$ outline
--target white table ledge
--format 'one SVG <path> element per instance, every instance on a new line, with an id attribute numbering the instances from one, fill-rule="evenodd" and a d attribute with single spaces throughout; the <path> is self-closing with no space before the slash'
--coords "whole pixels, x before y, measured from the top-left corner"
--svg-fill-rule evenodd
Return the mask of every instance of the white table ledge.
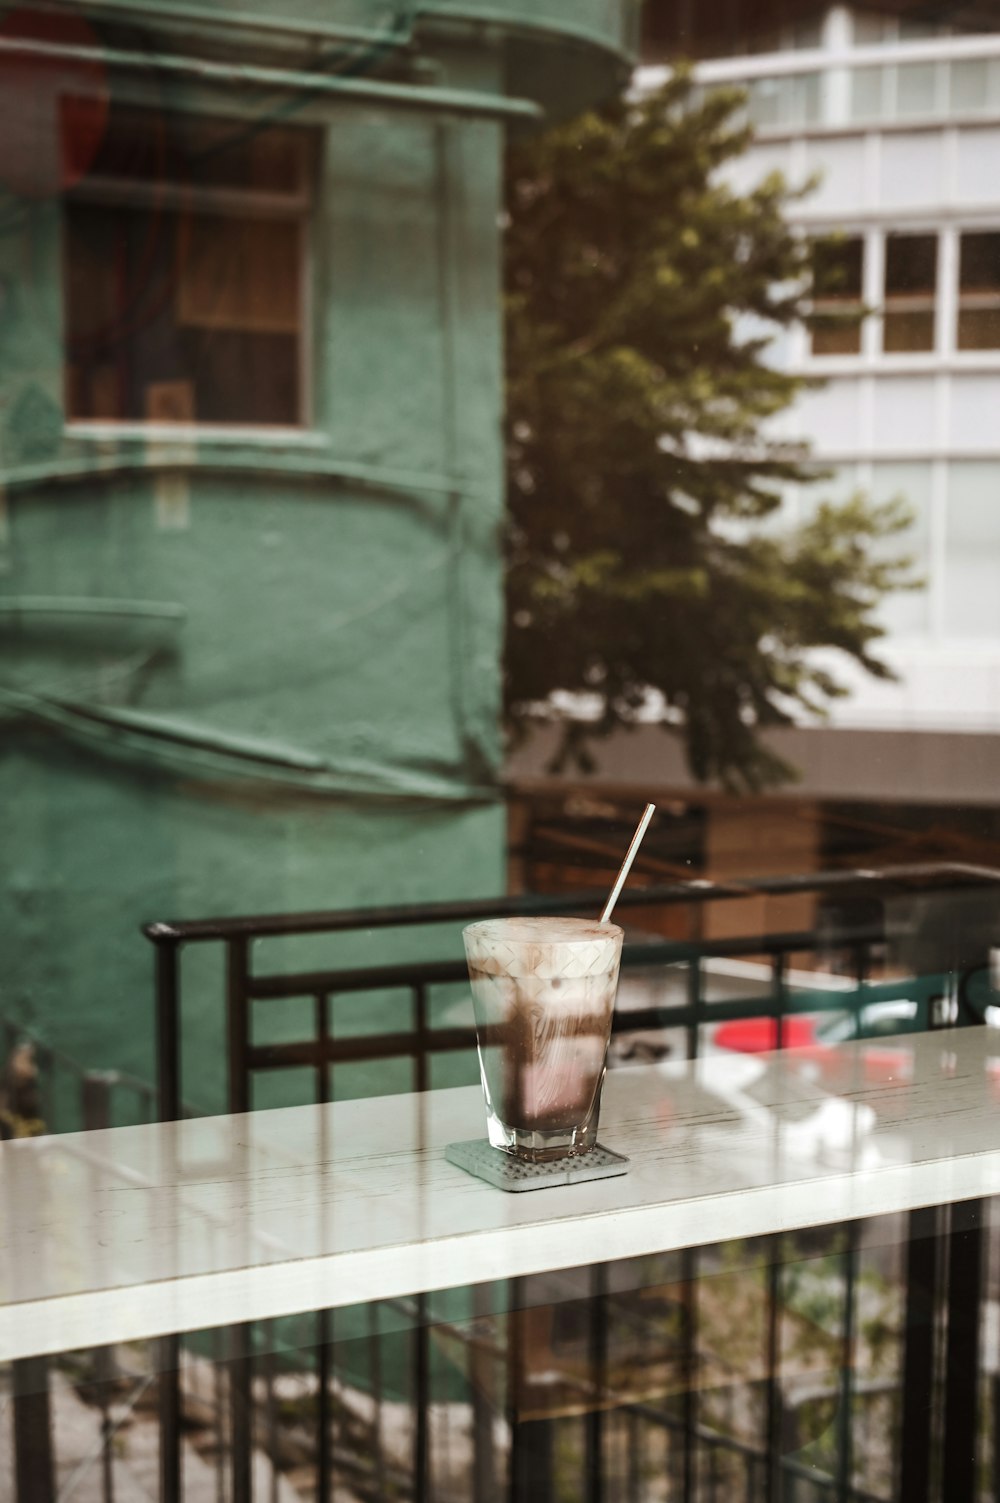
<path id="1" fill-rule="evenodd" d="M 894 1078 L 872 1087 L 864 1082 L 864 1046 L 844 1045 L 835 1054 L 847 1089 L 836 1099 L 820 1089 L 796 1055 L 733 1056 L 615 1070 L 607 1082 L 600 1139 L 632 1160 L 625 1177 L 511 1196 L 492 1189 L 444 1161 L 445 1144 L 483 1133 L 482 1095 L 471 1088 L 7 1143 L 0 1146 L 0 1359 L 12 1359 L 355 1303 L 881 1214 L 1000 1193 L 1000 1041 L 992 1030 L 978 1028 L 890 1040 Z"/>

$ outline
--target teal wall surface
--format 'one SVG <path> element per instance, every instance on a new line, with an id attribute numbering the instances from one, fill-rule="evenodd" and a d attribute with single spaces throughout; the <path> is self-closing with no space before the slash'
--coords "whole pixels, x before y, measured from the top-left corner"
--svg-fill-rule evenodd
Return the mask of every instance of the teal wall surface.
<path id="1" fill-rule="evenodd" d="M 141 424 L 68 424 L 63 405 L 62 207 L 58 199 L 0 193 L 0 933 L 0 1015 L 17 1019 L 88 1066 L 154 1077 L 151 948 L 138 932 L 144 921 L 491 895 L 504 887 L 504 817 L 498 784 L 501 615 L 502 369 L 498 224 L 504 121 L 491 115 L 308 97 L 295 115 L 321 138 L 309 243 L 311 420 L 301 431 L 143 431 Z M 199 1106 L 223 1106 L 223 998 L 219 957 L 191 952 L 187 965 L 183 1095 Z M 435 85 L 503 104 L 506 65 L 500 32 L 451 39 L 436 61 Z M 168 104 L 253 119 L 256 96 L 210 80 L 170 87 Z M 381 964 L 391 942 L 376 933 L 333 948 L 315 940 L 278 959 Z M 141 103 L 154 85 L 110 68 L 109 80 Z M 267 1099 L 295 1100 L 300 1087 L 288 1081 Z"/>

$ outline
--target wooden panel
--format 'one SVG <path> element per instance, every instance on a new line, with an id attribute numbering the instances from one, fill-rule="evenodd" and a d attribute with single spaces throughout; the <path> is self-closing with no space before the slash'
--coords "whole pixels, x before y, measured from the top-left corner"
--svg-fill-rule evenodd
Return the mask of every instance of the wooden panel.
<path id="1" fill-rule="evenodd" d="M 178 258 L 177 317 L 179 324 L 202 328 L 270 333 L 297 333 L 300 325 L 300 268 L 299 225 L 294 221 L 237 219 L 220 216 L 198 215 L 181 222 L 178 233 Z"/>

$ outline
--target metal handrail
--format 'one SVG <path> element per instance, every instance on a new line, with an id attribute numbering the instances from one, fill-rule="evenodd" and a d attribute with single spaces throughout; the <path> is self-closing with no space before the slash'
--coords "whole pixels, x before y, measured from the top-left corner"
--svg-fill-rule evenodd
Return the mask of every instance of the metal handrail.
<path id="1" fill-rule="evenodd" d="M 422 926 L 488 917 L 593 911 L 603 898 L 590 890 L 567 894 L 534 894 L 480 899 L 279 914 L 220 917 L 189 921 L 158 921 L 143 926 L 143 934 L 156 945 L 165 942 L 189 943 L 236 938 L 264 938 L 387 927 Z M 813 892 L 819 894 L 858 889 L 879 893 L 894 884 L 922 883 L 928 880 L 982 885 L 1000 883 L 1000 869 L 969 863 L 910 863 L 878 870 L 860 869 L 725 880 L 699 879 L 632 889 L 621 894 L 617 909 L 706 902 L 755 896 L 783 896 Z"/>

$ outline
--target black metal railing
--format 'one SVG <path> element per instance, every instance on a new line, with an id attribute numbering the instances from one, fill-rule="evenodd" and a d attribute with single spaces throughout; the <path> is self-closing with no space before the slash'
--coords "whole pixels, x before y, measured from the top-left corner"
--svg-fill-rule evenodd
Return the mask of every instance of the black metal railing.
<path id="1" fill-rule="evenodd" d="M 455 929 L 479 918 L 504 915 L 594 913 L 594 894 L 532 895 L 483 900 L 295 914 L 247 916 L 147 925 L 143 931 L 155 950 L 158 1093 L 161 1120 L 179 1116 L 181 1095 L 181 954 L 188 945 L 221 944 L 226 955 L 227 1107 L 233 1113 L 252 1109 L 252 1079 L 257 1072 L 303 1067 L 314 1071 L 316 1100 L 327 1101 L 330 1066 L 363 1060 L 407 1058 L 413 1062 L 412 1089 L 427 1089 L 429 1061 L 434 1055 L 475 1048 L 473 1027 L 432 1027 L 428 1003 L 433 988 L 465 982 L 465 961 L 453 957 L 375 965 L 258 973 L 253 967 L 253 948 L 260 940 L 449 926 Z M 839 927 L 834 937 L 826 928 L 693 941 L 625 942 L 622 972 L 686 965 L 689 985 L 685 1004 L 616 1013 L 616 1032 L 668 1027 L 685 1030 L 687 1057 L 697 1057 L 700 1028 L 710 1023 L 771 1013 L 777 1020 L 777 1048 L 783 1045 L 783 1020 L 790 1012 L 845 1008 L 856 1013 L 877 994 L 864 991 L 873 953 L 886 942 L 883 924 L 863 923 Z M 623 892 L 618 913 L 627 923 L 627 912 L 689 908 L 703 914 L 709 906 L 739 899 L 814 896 L 817 900 L 878 899 L 909 892 L 986 888 L 1000 884 L 1000 871 L 953 863 L 903 866 L 876 872 L 848 871 L 730 882 L 693 881 Z M 330 1011 L 339 997 L 389 990 L 407 993 L 412 1007 L 412 1027 L 348 1037 L 333 1036 Z M 818 954 L 832 944 L 849 953 L 856 989 L 827 999 L 817 992 L 803 999 L 790 996 L 784 980 L 790 956 Z M 701 980 L 707 959 L 767 957 L 772 971 L 770 996 L 709 1003 Z M 261 1046 L 252 1042 L 249 1013 L 255 1000 L 312 999 L 314 1028 L 309 1038 Z M 977 953 L 960 970 L 982 970 L 986 957 Z M 960 974 L 955 989 L 956 1000 L 965 995 Z"/>
<path id="2" fill-rule="evenodd" d="M 902 1218 L 858 1224 L 737 1244 L 576 1271 L 585 1293 L 563 1301 L 577 1307 L 578 1352 L 537 1329 L 561 1298 L 541 1279 L 520 1279 L 492 1292 L 496 1331 L 492 1354 L 505 1369 L 506 1412 L 474 1392 L 448 1377 L 454 1349 L 482 1347 L 475 1317 L 447 1319 L 437 1298 L 395 1301 L 389 1313 L 397 1325 L 410 1324 L 392 1349 L 375 1321 L 368 1339 L 384 1370 L 357 1375 L 358 1329 L 341 1330 L 341 1312 L 325 1311 L 292 1330 L 239 1328 L 202 1333 L 183 1354 L 175 1432 L 159 1425 L 160 1469 L 176 1434 L 184 1452 L 170 1483 L 160 1482 L 160 1500 L 292 1499 L 290 1474 L 299 1497 L 357 1499 L 359 1503 L 527 1503 L 569 1495 L 593 1503 L 644 1503 L 662 1496 L 685 1503 L 878 1503 L 971 1500 L 994 1495 L 998 1474 L 992 1420 L 999 1384 L 984 1370 L 972 1327 L 956 1317 L 951 1283 L 970 1278 L 983 1286 L 986 1236 L 968 1239 L 969 1220 L 985 1232 L 984 1206 L 977 1202 L 936 1214 L 907 1245 Z M 12 1417 L 6 1410 L 0 1369 L 0 1422 L 16 1440 L 9 1451 L 0 1429 L 0 1495 L 26 1503 L 51 1503 L 63 1493 L 101 1503 L 152 1492 L 148 1473 L 125 1474 L 148 1457 L 154 1432 L 149 1398 L 173 1378 L 160 1367 L 163 1347 L 148 1343 L 14 1365 Z M 543 1368 L 546 1384 L 561 1364 L 578 1385 L 574 1412 L 544 1411 L 518 1384 Z M 797 1317 L 820 1351 L 809 1396 L 797 1394 L 794 1352 L 781 1331 Z M 865 1335 L 864 1320 L 897 1324 L 893 1360 L 875 1383 L 863 1379 L 877 1336 Z M 906 1307 L 909 1265 L 929 1255 L 935 1276 L 919 1325 Z M 910 1348 L 924 1345 L 929 1336 L 919 1414 L 909 1414 Z M 676 1319 L 657 1325 L 647 1308 L 660 1280 L 669 1287 Z M 72 1387 L 75 1413 L 50 1419 L 36 1397 L 51 1382 L 60 1405 Z M 890 1256 L 893 1267 L 876 1282 L 863 1280 L 863 1258 L 874 1249 Z M 69 1418 L 76 1430 L 71 1465 L 56 1466 Z M 947 1410 L 964 1404 L 964 1435 L 948 1433 Z M 808 1324 L 800 1314 L 803 1280 L 820 1312 Z M 948 1484 L 967 1477 L 974 1456 L 978 1486 L 960 1491 Z M 739 1330 L 737 1312 L 750 1306 L 753 1340 Z M 424 1411 L 437 1420 L 417 1426 L 421 1363 Z M 863 1414 L 875 1395 L 884 1408 L 871 1426 Z M 415 1422 L 400 1436 L 400 1412 L 406 1405 Z M 621 1352 L 621 1331 L 629 1323 L 636 1339 Z M 877 1430 L 877 1465 L 863 1451 Z M 441 1420 L 450 1406 L 456 1440 Z M 725 1298 L 712 1292 L 719 1278 L 727 1282 Z"/>
<path id="3" fill-rule="evenodd" d="M 115 1126 L 157 1122 L 159 1099 L 155 1085 L 127 1071 L 90 1069 L 72 1056 L 48 1042 L 42 1034 L 0 1014 L 0 1063 L 8 1064 L 19 1050 L 29 1050 L 37 1115 L 24 1121 L 31 1135 L 93 1130 Z M 200 1114 L 189 1103 L 182 1104 L 181 1114 L 188 1117 Z M 3 1126 L 10 1137 L 16 1134 L 5 1119 Z"/>
<path id="4" fill-rule="evenodd" d="M 490 915 L 592 912 L 593 894 L 546 895 L 412 906 L 152 924 L 144 931 L 155 947 L 160 1111 L 165 1119 L 178 1115 L 180 1095 L 181 952 L 187 945 L 222 944 L 226 953 L 227 1105 L 235 1113 L 252 1108 L 252 1080 L 260 1072 L 297 1067 L 313 1070 L 315 1100 L 327 1101 L 332 1066 L 374 1059 L 409 1058 L 413 1090 L 427 1089 L 434 1056 L 475 1047 L 472 1025 L 433 1026 L 430 1003 L 435 989 L 464 984 L 465 963 L 451 956 L 380 965 L 256 971 L 252 949 L 259 940 L 459 925 Z M 704 1026 L 764 1014 L 775 1018 L 775 1043 L 782 1048 L 787 1018 L 799 1011 L 850 1010 L 862 1032 L 862 1009 L 872 1001 L 906 995 L 919 1003 L 914 1027 L 973 1019 L 962 1014 L 966 975 L 937 972 L 904 980 L 871 981 L 872 957 L 886 946 L 885 925 L 870 921 L 839 926 L 833 937 L 827 927 L 717 939 L 627 942 L 622 957 L 623 974 L 682 966 L 687 974 L 684 1001 L 617 1013 L 615 1031 L 681 1029 L 688 1058 L 697 1057 Z M 850 871 L 733 882 L 689 882 L 630 891 L 620 899 L 620 916 L 686 906 L 703 915 L 711 905 L 738 899 L 810 896 L 821 902 L 880 899 L 894 894 L 993 886 L 1000 874 L 977 866 L 923 864 L 874 873 Z M 781 1453 L 776 1378 L 779 1294 L 776 1285 L 767 1292 L 771 1335 L 765 1443 L 747 1458 L 748 1497 L 773 1498 L 791 1472 Z M 339 998 L 389 991 L 409 996 L 412 1026 L 337 1038 L 331 1026 Z M 429 1337 L 424 1303 L 419 1301 L 413 1344 L 413 1497 L 428 1499 Z M 254 1003 L 311 998 L 315 1025 L 308 1038 L 260 1045 L 252 1040 L 251 1013 Z M 769 986 L 765 995 L 708 1001 L 704 980 L 707 961 L 750 956 L 769 967 Z M 849 960 L 851 989 L 790 991 L 787 976 L 792 956 L 817 955 L 832 945 Z M 252 1360 L 248 1331 L 240 1347 L 231 1431 L 243 1450 L 232 1466 L 232 1503 L 249 1499 L 247 1421 Z M 512 1425 L 509 1461 L 510 1497 L 528 1497 L 523 1478 L 544 1473 L 546 1464 L 533 1426 Z M 685 1401 L 682 1497 L 693 1497 L 695 1449 L 700 1444 L 716 1455 L 730 1443 L 701 1433 L 693 1383 Z M 851 1483 L 849 1420 L 842 1419 L 837 1476 L 810 1479 L 816 1496 L 859 1503 L 866 1495 Z M 588 1499 L 600 1503 L 602 1474 L 602 1407 L 593 1405 L 588 1420 Z M 843 1329 L 842 1415 L 848 1415 L 852 1400 L 848 1357 L 853 1323 L 853 1276 L 849 1267 Z M 320 1436 L 329 1435 L 330 1413 L 325 1379 L 320 1385 L 316 1420 Z M 329 1313 L 318 1317 L 322 1372 L 329 1374 Z M 982 972 L 986 956 L 978 952 L 962 964 L 962 973 Z M 689 1362 L 697 1364 L 697 1329 L 693 1318 L 688 1333 Z M 319 1465 L 319 1497 L 324 1498 L 328 1463 Z M 594 1327 L 595 1362 L 607 1334 Z M 176 1477 L 176 1460 L 166 1459 L 164 1478 Z M 691 1253 L 689 1275 L 696 1276 L 697 1254 Z"/>

